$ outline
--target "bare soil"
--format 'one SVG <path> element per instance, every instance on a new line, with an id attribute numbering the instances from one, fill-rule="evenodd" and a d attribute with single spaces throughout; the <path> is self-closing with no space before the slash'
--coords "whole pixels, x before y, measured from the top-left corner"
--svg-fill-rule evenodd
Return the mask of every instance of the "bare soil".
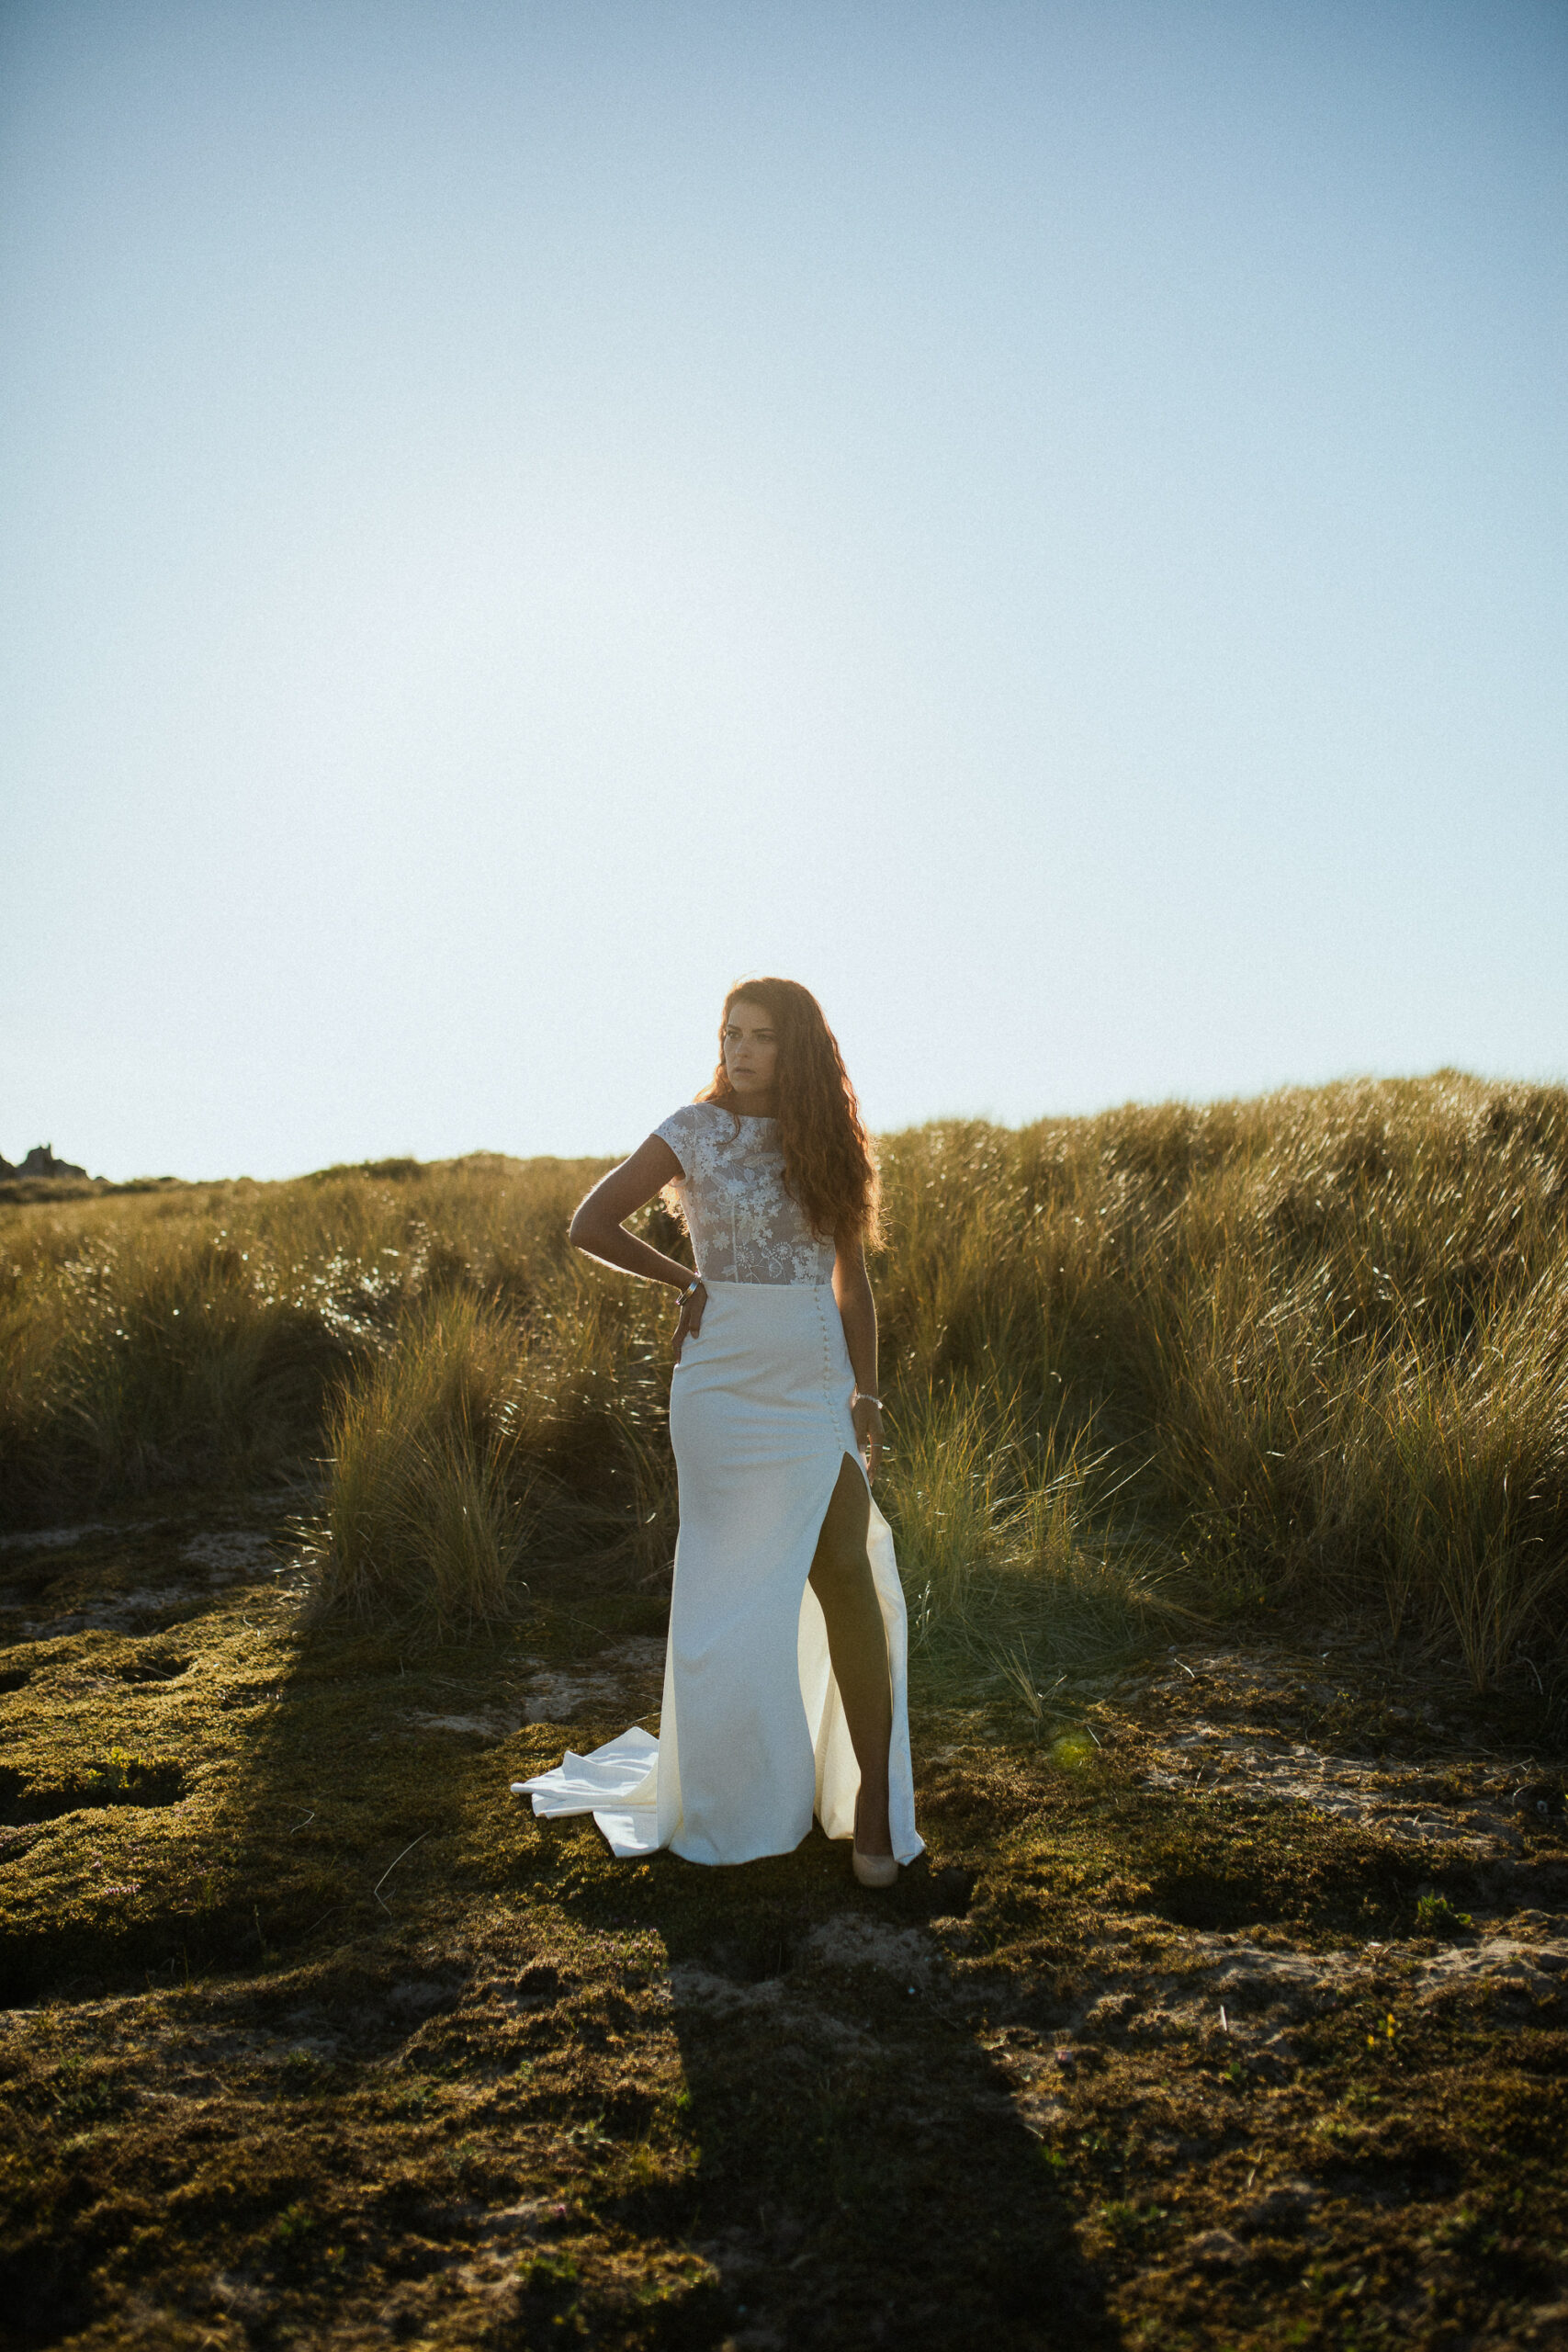
<path id="1" fill-rule="evenodd" d="M 591 1823 L 537 1824 L 507 1784 L 657 1707 L 663 1600 L 580 1569 L 538 1572 L 527 1621 L 466 1646 L 300 1631 L 280 1495 L 197 1516 L 174 1507 L 6 1539 L 0 1560 L 0 2056 L 4 2109 L 0 2342 L 19 2346 L 736 2346 L 1504 2347 L 1568 2341 L 1568 1851 L 1557 1771 L 1528 1705 L 1479 1704 L 1438 1668 L 1342 1626 L 1186 1650 L 1055 1691 L 1045 1737 L 1007 1704 L 945 1704 L 930 1676 L 913 1724 L 925 1860 L 884 1897 L 854 1887 L 844 1849 L 814 1833 L 794 1855 L 731 1871 L 615 1864 Z"/>

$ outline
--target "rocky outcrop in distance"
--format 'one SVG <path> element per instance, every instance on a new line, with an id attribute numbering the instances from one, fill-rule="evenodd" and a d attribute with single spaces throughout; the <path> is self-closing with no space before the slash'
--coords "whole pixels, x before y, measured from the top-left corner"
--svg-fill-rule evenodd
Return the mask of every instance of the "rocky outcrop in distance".
<path id="1" fill-rule="evenodd" d="M 0 1182 L 39 1177 L 66 1177 L 85 1178 L 87 1172 L 84 1167 L 55 1158 L 51 1143 L 32 1147 L 19 1165 L 13 1165 L 0 1154 Z"/>

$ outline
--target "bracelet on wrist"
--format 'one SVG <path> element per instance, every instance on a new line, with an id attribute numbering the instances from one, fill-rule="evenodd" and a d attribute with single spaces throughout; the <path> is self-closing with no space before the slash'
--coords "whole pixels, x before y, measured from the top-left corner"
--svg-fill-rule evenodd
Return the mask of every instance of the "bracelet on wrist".
<path id="1" fill-rule="evenodd" d="M 879 1411 L 884 1409 L 882 1398 L 869 1392 L 857 1392 L 853 1402 L 867 1403 L 875 1407 Z"/>

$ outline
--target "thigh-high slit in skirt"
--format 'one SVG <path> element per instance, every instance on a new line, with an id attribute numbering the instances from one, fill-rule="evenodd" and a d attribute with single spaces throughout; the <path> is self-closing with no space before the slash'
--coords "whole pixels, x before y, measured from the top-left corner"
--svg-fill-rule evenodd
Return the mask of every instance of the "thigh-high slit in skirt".
<path id="1" fill-rule="evenodd" d="M 830 1663 L 824 1615 L 808 1579 L 818 1536 L 845 1457 L 862 1463 L 850 1410 L 854 1383 L 837 1304 L 829 1285 L 709 1283 L 700 1334 L 688 1338 L 672 1377 L 670 1419 L 679 1482 L 680 1521 L 658 1740 L 640 1727 L 514 1788 L 544 1816 L 592 1811 L 616 1855 L 633 1858 L 667 1847 L 694 1862 L 737 1863 L 793 1849 L 818 1816 L 829 1838 L 852 1837 L 859 1772 Z M 906 1612 L 890 1530 L 872 1498 L 866 1544 L 886 1635 L 892 1697 L 889 1794 L 893 1853 L 907 1863 L 923 1848 L 915 1827 L 908 1720 Z"/>

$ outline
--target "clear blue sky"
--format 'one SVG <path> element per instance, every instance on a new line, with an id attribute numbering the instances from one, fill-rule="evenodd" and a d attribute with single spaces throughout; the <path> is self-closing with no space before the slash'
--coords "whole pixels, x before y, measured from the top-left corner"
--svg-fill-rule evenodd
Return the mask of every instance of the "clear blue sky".
<path id="1" fill-rule="evenodd" d="M 12 0 L 0 16 L 0 673 L 5 887 L 0 953 L 0 1151 L 46 1139 L 98 1171 L 276 1175 L 361 1155 L 626 1148 L 706 1075 L 721 991 L 742 970 L 782 969 L 818 989 L 877 1125 L 976 1112 L 1002 1117 L 1443 1065 L 1557 1078 L 1568 1068 L 1568 10 L 1512 0 L 1021 5 L 528 0 Z"/>

